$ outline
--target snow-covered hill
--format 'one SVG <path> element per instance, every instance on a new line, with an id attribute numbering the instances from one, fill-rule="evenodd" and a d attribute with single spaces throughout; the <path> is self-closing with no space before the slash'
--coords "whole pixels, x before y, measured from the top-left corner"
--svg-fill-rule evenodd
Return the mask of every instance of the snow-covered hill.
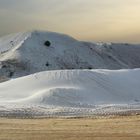
<path id="1" fill-rule="evenodd" d="M 108 70 L 64 70 L 43 72 L 20 78 L 8 81 L 0 84 L 0 111 L 6 113 L 17 113 L 17 116 L 28 112 L 28 116 L 30 114 L 38 113 L 38 115 L 42 115 L 42 108 L 44 113 L 49 114 L 53 114 L 57 113 L 60 115 L 64 115 L 68 116 L 72 114 L 72 115 L 85 114 L 87 115 L 97 113 L 105 113 L 106 110 L 111 113 L 114 112 L 131 111 L 132 109 L 136 111 L 140 110 L 140 69 L 136 69 L 132 70 L 120 70 L 116 71 Z M 19 109 L 21 111 L 16 111 Z"/>
<path id="2" fill-rule="evenodd" d="M 7 78 L 14 78 L 23 76 L 42 71 L 49 70 L 72 69 L 106 69 L 139 68 L 140 66 L 140 45 L 119 44 L 115 44 L 111 43 L 110 44 L 104 43 L 92 43 L 82 42 L 74 39 L 66 35 L 57 33 L 49 32 L 44 32 L 35 31 L 31 32 L 20 33 L 16 34 L 7 36 L 0 39 L 0 77 L 1 81 L 3 80 L 7 80 Z M 48 41 L 52 44 L 49 46 L 45 46 L 44 43 Z"/>
<path id="3" fill-rule="evenodd" d="M 31 32 L 20 33 L 7 36 L 0 39 L 0 116 L 17 116 L 22 117 L 33 116 L 71 116 L 92 115 L 96 115 L 132 113 L 140 113 L 140 45 L 106 43 L 91 43 L 79 41 L 66 35 L 52 32 L 46 32 L 35 31 Z"/>

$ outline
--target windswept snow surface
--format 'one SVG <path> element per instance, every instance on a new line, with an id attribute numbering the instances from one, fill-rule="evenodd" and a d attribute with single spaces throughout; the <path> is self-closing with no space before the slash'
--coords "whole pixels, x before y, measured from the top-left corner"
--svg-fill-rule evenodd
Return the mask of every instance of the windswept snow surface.
<path id="1" fill-rule="evenodd" d="M 69 116 L 100 115 L 125 113 L 139 112 L 140 108 L 140 69 L 136 69 L 132 70 L 62 70 L 41 72 L 20 78 L 14 79 L 0 84 L 0 116 L 17 116 L 21 117 L 26 116 L 57 116 Z"/>

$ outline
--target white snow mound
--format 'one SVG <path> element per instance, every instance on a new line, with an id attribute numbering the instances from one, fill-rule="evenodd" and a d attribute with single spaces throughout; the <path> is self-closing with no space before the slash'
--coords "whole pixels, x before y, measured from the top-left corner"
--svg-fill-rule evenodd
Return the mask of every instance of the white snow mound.
<path id="1" fill-rule="evenodd" d="M 23 105 L 23 106 L 28 104 L 28 109 L 31 106 L 41 106 L 50 108 L 55 106 L 55 109 L 61 108 L 60 112 L 65 108 L 71 108 L 75 109 L 79 107 L 80 108 L 88 108 L 93 109 L 94 106 L 109 106 L 114 104 L 115 106 L 120 105 L 125 106 L 135 104 L 140 104 L 140 69 L 136 69 L 132 70 L 92 70 L 65 70 L 42 72 L 38 73 L 28 76 L 8 81 L 0 84 L 0 105 L 6 105 L 8 109 L 12 104 L 18 106 Z M 69 109 L 66 111 L 69 112 Z M 9 103 L 9 107 L 8 106 Z"/>
<path id="2" fill-rule="evenodd" d="M 140 49 L 140 45 L 107 43 L 92 43 L 79 41 L 67 35 L 51 32 L 46 32 L 34 31 L 32 32 L 28 32 L 15 34 L 0 38 L 0 116 L 45 116 L 49 115 L 58 116 L 80 116 L 84 114 L 88 115 L 124 112 L 133 112 L 135 111 L 140 113 Z M 46 45 L 46 41 L 50 43 L 50 46 Z M 111 70 L 104 70 L 109 69 Z"/>

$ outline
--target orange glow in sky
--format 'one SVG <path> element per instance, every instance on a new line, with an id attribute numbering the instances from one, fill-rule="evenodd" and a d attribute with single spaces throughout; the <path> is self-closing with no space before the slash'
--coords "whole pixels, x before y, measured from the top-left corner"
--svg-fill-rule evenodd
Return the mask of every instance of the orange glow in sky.
<path id="1" fill-rule="evenodd" d="M 41 30 L 48 30 L 52 31 L 65 33 L 70 35 L 80 40 L 84 40 L 101 42 L 127 42 L 140 43 L 140 0 L 0 0 L 0 36 L 11 33 L 23 31 L 36 29 Z"/>

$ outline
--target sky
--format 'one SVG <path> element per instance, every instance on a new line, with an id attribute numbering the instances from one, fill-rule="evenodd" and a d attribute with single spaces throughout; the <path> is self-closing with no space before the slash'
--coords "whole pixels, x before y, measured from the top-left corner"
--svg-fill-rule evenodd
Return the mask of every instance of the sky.
<path id="1" fill-rule="evenodd" d="M 83 40 L 99 42 L 121 42 L 140 43 L 140 0 L 0 0 L 0 36 L 3 36 L 12 33 L 33 30 L 46 30 L 68 34 L 79 40 Z"/>

